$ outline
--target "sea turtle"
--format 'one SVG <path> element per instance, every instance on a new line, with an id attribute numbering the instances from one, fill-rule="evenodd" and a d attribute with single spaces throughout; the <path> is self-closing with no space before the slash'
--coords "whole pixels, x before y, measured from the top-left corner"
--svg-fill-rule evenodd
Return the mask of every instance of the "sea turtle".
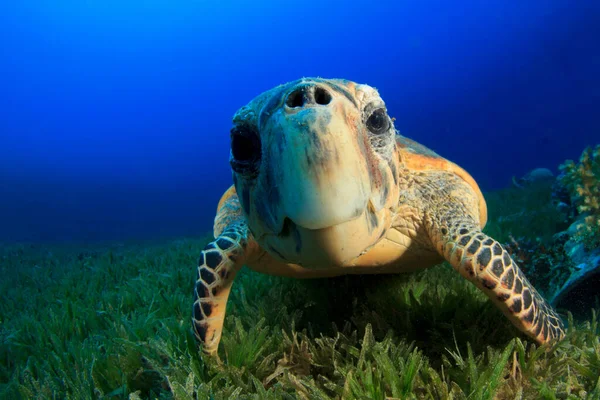
<path id="1" fill-rule="evenodd" d="M 474 179 L 462 168 L 398 133 L 377 90 L 367 85 L 336 79 L 304 78 L 274 88 L 258 96 L 235 113 L 231 134 L 230 162 L 234 185 L 227 190 L 218 204 L 214 227 L 215 240 L 207 245 L 200 256 L 194 293 L 193 329 L 205 352 L 215 356 L 220 341 L 228 296 L 237 272 L 244 264 L 261 273 L 301 278 L 333 277 L 346 274 L 395 273 L 415 270 L 447 261 L 463 276 L 484 292 L 518 328 L 541 344 L 564 336 L 561 319 L 530 283 L 502 245 L 481 231 L 487 220 L 486 203 Z"/>

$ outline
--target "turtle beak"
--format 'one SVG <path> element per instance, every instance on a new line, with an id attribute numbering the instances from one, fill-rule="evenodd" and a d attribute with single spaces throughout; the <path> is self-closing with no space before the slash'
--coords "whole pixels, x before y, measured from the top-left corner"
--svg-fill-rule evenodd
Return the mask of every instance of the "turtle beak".
<path id="1" fill-rule="evenodd" d="M 323 84 L 303 82 L 287 90 L 282 105 L 269 121 L 269 131 L 273 133 L 263 147 L 266 169 L 261 176 L 264 186 L 278 202 L 269 204 L 275 225 L 270 227 L 275 233 L 283 228 L 283 219 L 288 218 L 300 227 L 314 230 L 333 226 L 359 217 L 367 206 L 371 191 L 365 148 L 361 144 L 357 125 L 351 116 L 359 118 L 357 110 L 344 98 L 333 96 L 332 89 Z"/>

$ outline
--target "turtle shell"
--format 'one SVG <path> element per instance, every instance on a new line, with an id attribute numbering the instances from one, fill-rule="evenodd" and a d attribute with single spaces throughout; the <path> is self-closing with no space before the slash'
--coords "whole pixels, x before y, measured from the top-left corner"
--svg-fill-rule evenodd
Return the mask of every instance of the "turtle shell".
<path id="1" fill-rule="evenodd" d="M 456 175 L 462 179 L 473 189 L 477 196 L 479 201 L 479 219 L 481 228 L 484 227 L 487 221 L 487 206 L 483 195 L 478 185 L 472 176 L 462 168 L 456 164 L 442 157 L 433 151 L 421 144 L 413 140 L 397 134 L 396 139 L 400 156 L 405 167 L 413 171 L 425 171 L 429 170 L 434 171 L 447 171 Z"/>

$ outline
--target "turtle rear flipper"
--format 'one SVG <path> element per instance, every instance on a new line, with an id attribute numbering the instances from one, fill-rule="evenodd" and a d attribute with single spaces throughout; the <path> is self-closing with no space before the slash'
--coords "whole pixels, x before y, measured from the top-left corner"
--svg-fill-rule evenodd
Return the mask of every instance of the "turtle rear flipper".
<path id="1" fill-rule="evenodd" d="M 429 230 L 432 241 L 439 253 L 464 277 L 473 283 L 487 295 L 496 304 L 515 326 L 539 343 L 545 343 L 564 337 L 564 328 L 560 317 L 536 290 L 500 243 L 482 232 L 476 223 L 462 213 L 457 213 L 455 218 L 439 223 L 432 223 Z"/>

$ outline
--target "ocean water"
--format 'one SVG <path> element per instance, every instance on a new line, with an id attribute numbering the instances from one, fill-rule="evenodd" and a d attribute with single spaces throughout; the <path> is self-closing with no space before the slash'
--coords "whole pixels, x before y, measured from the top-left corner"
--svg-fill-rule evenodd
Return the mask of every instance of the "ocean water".
<path id="1" fill-rule="evenodd" d="M 64 1 L 12 2 L 3 5 L 0 20 L 0 87 L 0 241 L 81 241 L 145 239 L 199 235 L 210 231 L 217 201 L 232 181 L 228 162 L 230 119 L 236 110 L 258 94 L 281 83 L 307 76 L 342 78 L 377 86 L 399 131 L 469 170 L 485 191 L 504 187 L 536 166 L 555 169 L 566 158 L 577 158 L 584 147 L 599 142 L 600 115 L 597 111 L 600 89 L 600 4 L 595 1 L 504 2 L 380 1 L 281 2 L 277 1 Z"/>
<path id="2" fill-rule="evenodd" d="M 365 1 L 39 0 L 14 0 L 0 6 L 0 399 L 172 399 L 292 399 L 467 398 L 479 399 L 600 398 L 599 291 L 600 243 L 600 4 L 597 0 L 495 1 Z M 213 242 L 212 231 L 218 200 L 233 182 L 229 152 L 242 160 L 254 143 L 239 124 L 230 140 L 233 113 L 257 96 L 275 86 L 304 77 L 340 78 L 377 87 L 399 132 L 468 170 L 481 187 L 489 211 L 483 233 L 447 200 L 434 205 L 444 218 L 411 219 L 388 230 L 382 221 L 404 221 L 371 193 L 372 182 L 355 178 L 362 170 L 337 175 L 326 167 L 336 153 L 349 171 L 368 157 L 369 179 L 374 177 L 372 162 L 391 149 L 392 136 L 382 112 L 363 110 L 367 135 L 360 143 L 339 130 L 335 148 L 302 130 L 282 130 L 271 142 L 263 129 L 261 169 L 256 176 L 233 162 L 242 208 L 251 205 L 251 237 L 281 226 L 276 235 L 260 236 L 263 252 L 234 227 Z M 277 118 L 306 127 L 311 115 L 326 121 L 332 86 L 322 85 L 318 96 L 309 91 L 285 93 L 287 103 L 317 106 L 272 114 L 267 125 Z M 423 192 L 382 188 L 380 193 L 398 195 L 410 213 L 439 196 L 433 179 Z M 336 276 L 328 266 L 363 262 L 381 275 Z M 403 184 L 400 163 L 386 163 L 377 180 Z M 290 279 L 255 272 L 290 272 L 328 279 Z M 286 219 L 273 217 L 273 204 L 285 209 Z M 559 318 L 566 324 L 566 337 L 557 344 L 551 339 L 562 335 Z M 305 140 L 311 144 L 304 154 L 291 151 Z M 458 186 L 445 186 L 443 193 L 464 194 Z M 352 196 L 371 192 L 362 204 Z M 423 268 L 413 274 L 384 274 Z M 517 315 L 513 326 L 502 313 Z M 311 134 L 331 125 L 315 124 Z M 445 250 L 444 258 L 429 247 Z"/>

